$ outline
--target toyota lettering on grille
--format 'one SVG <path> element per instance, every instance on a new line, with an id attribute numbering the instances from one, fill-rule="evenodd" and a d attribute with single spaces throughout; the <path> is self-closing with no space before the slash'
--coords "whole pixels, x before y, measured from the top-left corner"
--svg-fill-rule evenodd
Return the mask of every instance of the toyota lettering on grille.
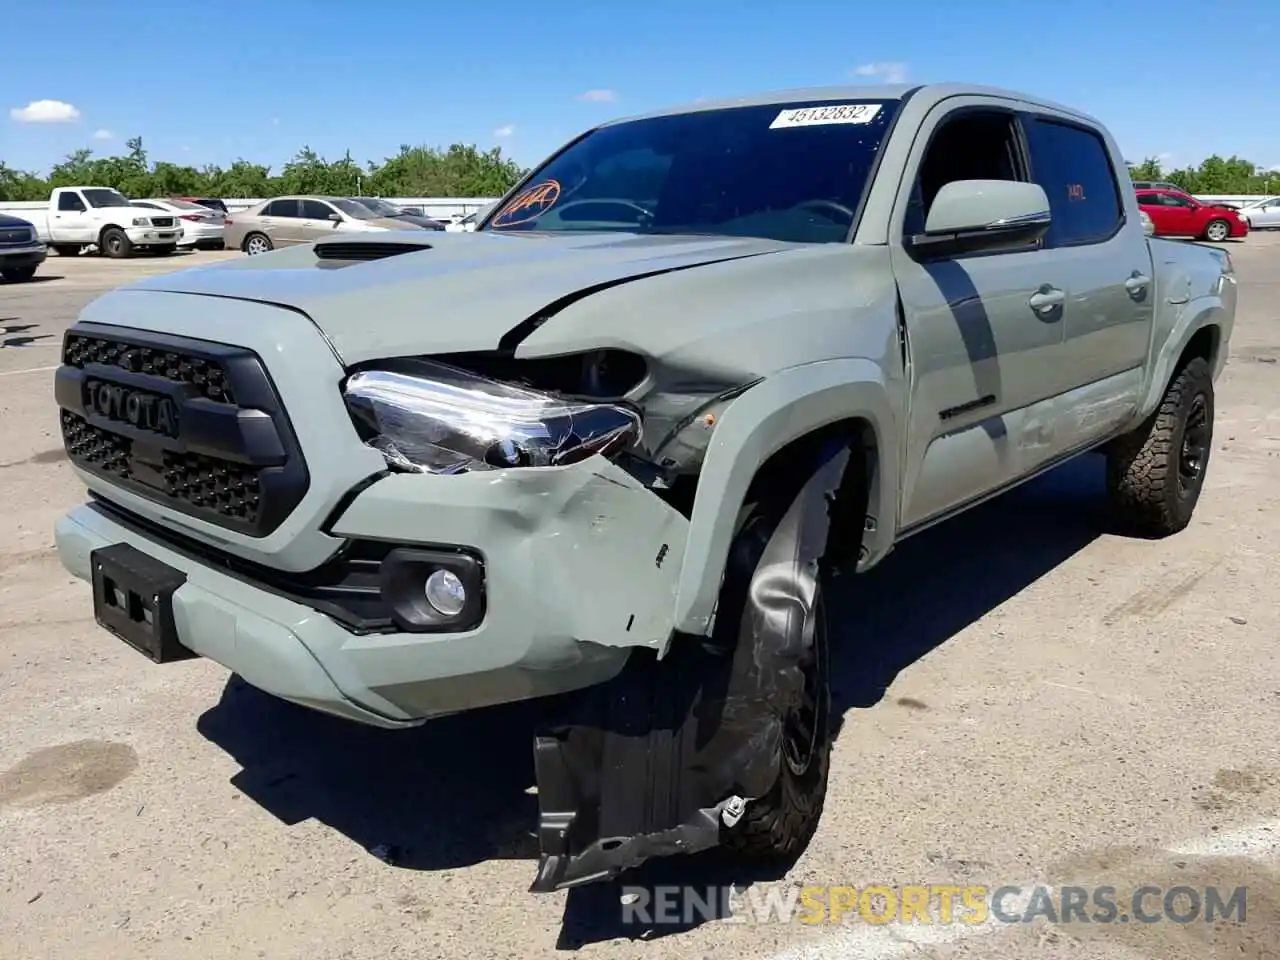
<path id="1" fill-rule="evenodd" d="M 103 381 L 89 380 L 85 383 L 85 408 L 90 414 L 114 421 L 126 423 L 138 429 L 176 439 L 178 435 L 179 418 L 177 406 L 171 398 Z"/>

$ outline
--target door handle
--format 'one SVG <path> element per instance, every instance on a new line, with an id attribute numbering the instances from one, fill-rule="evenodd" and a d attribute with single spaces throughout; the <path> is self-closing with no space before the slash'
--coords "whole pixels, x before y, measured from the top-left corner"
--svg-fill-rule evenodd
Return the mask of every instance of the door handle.
<path id="1" fill-rule="evenodd" d="M 1127 291 L 1134 293 L 1147 287 L 1150 283 L 1150 278 L 1142 274 L 1138 271 L 1135 271 L 1129 278 L 1125 280 L 1124 285 Z"/>
<path id="2" fill-rule="evenodd" d="M 1029 306 L 1038 313 L 1043 314 L 1049 313 L 1065 302 L 1066 296 L 1065 292 L 1046 284 L 1028 299 Z"/>

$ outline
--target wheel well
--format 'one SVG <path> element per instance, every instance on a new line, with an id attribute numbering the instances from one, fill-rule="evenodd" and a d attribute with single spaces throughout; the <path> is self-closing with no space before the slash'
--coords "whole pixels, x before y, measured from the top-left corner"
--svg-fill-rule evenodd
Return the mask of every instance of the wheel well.
<path id="1" fill-rule="evenodd" d="M 1215 366 L 1218 355 L 1221 333 L 1219 326 L 1215 324 L 1209 324 L 1197 330 L 1188 343 L 1179 358 L 1174 371 L 1174 377 L 1192 359 L 1198 357 L 1204 359 L 1209 364 L 1211 369 Z"/>
<path id="2" fill-rule="evenodd" d="M 842 567 L 859 557 L 869 505 L 877 494 L 878 452 L 875 431 L 868 421 L 858 418 L 851 418 L 827 425 L 792 441 L 771 455 L 758 470 L 745 496 L 743 507 L 762 500 L 776 499 L 780 504 L 788 505 L 820 465 L 841 449 L 849 449 L 850 455 L 839 490 L 829 510 L 830 526 L 825 560 L 829 566 Z"/>
<path id="3" fill-rule="evenodd" d="M 101 229 L 98 235 L 98 244 L 100 247 L 105 234 L 110 230 L 121 230 L 124 229 L 115 224 L 106 224 Z"/>

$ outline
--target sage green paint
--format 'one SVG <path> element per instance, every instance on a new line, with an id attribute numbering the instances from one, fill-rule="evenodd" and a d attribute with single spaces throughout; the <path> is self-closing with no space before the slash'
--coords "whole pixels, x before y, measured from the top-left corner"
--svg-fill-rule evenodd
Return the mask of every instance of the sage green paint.
<path id="1" fill-rule="evenodd" d="M 142 500 L 82 473 L 86 485 L 135 512 L 242 558 L 297 572 L 331 558 L 345 537 L 470 546 L 484 556 L 488 606 L 482 626 L 466 634 L 354 636 L 324 616 L 187 561 L 82 507 L 58 523 L 58 547 L 68 569 L 84 578 L 90 548 L 123 539 L 189 573 L 176 597 L 184 641 L 280 697 L 385 726 L 598 683 L 615 674 L 632 647 L 665 652 L 674 632 L 708 633 L 742 499 L 760 466 L 792 441 L 835 421 L 858 421 L 875 444 L 869 523 L 859 568 L 874 566 L 900 541 L 1131 427 L 1154 409 L 1186 344 L 1207 323 L 1221 328 L 1215 376 L 1225 362 L 1235 310 L 1235 286 L 1222 254 L 1199 245 L 1144 238 L 1134 194 L 1121 182 L 1125 223 L 1113 237 L 1094 245 L 918 263 L 903 248 L 903 225 L 910 188 L 931 134 L 956 109 L 972 105 L 1027 110 L 1088 125 L 1101 134 L 1120 177 L 1126 176 L 1121 153 L 1104 126 L 1069 108 L 992 88 L 942 84 L 921 89 L 902 105 L 849 244 L 800 245 L 751 238 L 402 232 L 344 238 L 344 243 L 399 241 L 421 250 L 357 265 L 321 261 L 305 246 L 139 281 L 92 302 L 81 319 L 248 346 L 264 357 L 292 421 L 311 473 L 311 489 L 297 510 L 266 539 L 246 538 Z M 384 468 L 382 457 L 360 442 L 341 399 L 340 383 L 351 365 L 403 356 L 492 349 L 520 321 L 585 288 L 631 279 L 570 302 L 519 343 L 518 358 L 548 357 L 603 347 L 633 350 L 649 359 L 649 375 L 626 397 L 645 411 L 640 455 L 674 458 L 673 469 L 700 479 L 687 519 L 621 469 L 598 456 L 570 467 L 442 476 L 398 474 L 376 480 L 333 515 L 348 493 Z M 873 86 L 790 91 L 718 104 L 903 97 L 908 88 Z M 1027 296 L 1048 282 L 1065 291 L 1057 317 L 1036 314 Z M 1125 285 L 1145 276 L 1145 298 Z"/>

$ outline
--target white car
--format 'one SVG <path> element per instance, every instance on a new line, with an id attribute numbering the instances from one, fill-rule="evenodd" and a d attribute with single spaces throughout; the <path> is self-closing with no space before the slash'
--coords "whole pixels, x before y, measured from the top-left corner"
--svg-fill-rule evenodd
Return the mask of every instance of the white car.
<path id="1" fill-rule="evenodd" d="M 1251 230 L 1268 229 L 1280 229 L 1280 197 L 1273 196 L 1256 200 L 1242 206 L 1239 211 L 1239 216 L 1248 222 Z"/>
<path id="2" fill-rule="evenodd" d="M 464 217 L 453 216 L 446 225 L 445 230 L 451 232 L 470 232 L 474 231 L 478 223 L 491 210 L 495 203 L 491 203 Z"/>
<path id="3" fill-rule="evenodd" d="M 220 249 L 224 246 L 225 216 L 219 211 L 181 199 L 154 198 L 130 201 L 133 206 L 163 211 L 172 214 L 180 220 L 184 235 L 177 246 L 181 249 Z"/>

